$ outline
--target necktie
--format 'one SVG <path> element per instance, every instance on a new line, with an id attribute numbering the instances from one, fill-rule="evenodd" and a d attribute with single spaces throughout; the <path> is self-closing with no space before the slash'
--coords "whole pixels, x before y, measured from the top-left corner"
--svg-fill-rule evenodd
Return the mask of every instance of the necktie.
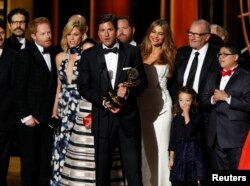
<path id="1" fill-rule="evenodd" d="M 49 53 L 49 50 L 46 48 L 44 48 L 42 52 L 44 54 Z"/>
<path id="2" fill-rule="evenodd" d="M 231 76 L 232 72 L 234 72 L 236 70 L 234 69 L 230 70 L 226 70 L 228 71 L 222 70 L 221 71 L 221 75 L 222 77 L 227 76 Z"/>
<path id="3" fill-rule="evenodd" d="M 108 54 L 108 53 L 112 52 L 116 54 L 118 52 L 118 48 L 116 47 L 112 48 L 104 48 L 103 51 L 104 54 Z"/>
<path id="4" fill-rule="evenodd" d="M 197 69 L 198 64 L 198 60 L 199 52 L 195 52 L 195 56 L 192 63 L 189 73 L 187 81 L 186 86 L 192 88 L 193 86 L 195 76 Z"/>

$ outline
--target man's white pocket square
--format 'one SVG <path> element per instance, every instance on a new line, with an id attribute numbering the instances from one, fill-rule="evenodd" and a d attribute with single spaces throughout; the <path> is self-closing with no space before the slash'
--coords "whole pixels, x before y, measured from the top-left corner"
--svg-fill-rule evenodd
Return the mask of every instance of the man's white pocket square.
<path id="1" fill-rule="evenodd" d="M 121 70 L 128 70 L 132 68 L 133 67 L 125 67 Z"/>

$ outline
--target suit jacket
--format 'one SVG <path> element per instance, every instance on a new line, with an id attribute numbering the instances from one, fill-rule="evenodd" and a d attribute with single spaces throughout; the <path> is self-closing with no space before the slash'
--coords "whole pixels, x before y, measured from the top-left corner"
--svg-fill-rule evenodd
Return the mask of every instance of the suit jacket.
<path id="1" fill-rule="evenodd" d="M 13 50 L 18 51 L 20 50 L 22 45 L 14 35 L 11 36 L 4 41 L 4 47 L 12 48 Z M 31 43 L 32 42 L 27 39 L 25 39 L 25 45 L 26 45 L 25 47 L 29 46 Z"/>
<path id="2" fill-rule="evenodd" d="M 52 110 L 55 96 L 56 88 L 56 68 L 53 54 L 51 56 L 51 70 L 50 72 L 45 61 L 42 55 L 35 44 L 31 44 L 30 46 L 22 50 L 18 53 L 17 58 L 13 66 L 13 78 L 12 84 L 13 84 L 16 101 L 17 105 L 18 113 L 20 119 L 30 115 L 34 116 L 40 123 L 44 123 L 48 122 L 52 114 Z"/>
<path id="3" fill-rule="evenodd" d="M 183 80 L 185 71 L 192 51 L 192 49 L 190 46 L 186 46 L 178 49 L 176 56 L 175 67 L 175 72 L 171 89 L 171 93 L 174 100 L 176 99 L 176 94 L 178 91 L 183 85 Z M 218 62 L 217 53 L 219 52 L 219 48 L 213 45 L 209 44 L 207 52 L 205 56 L 203 65 L 201 71 L 199 82 L 199 87 L 198 92 L 200 92 L 204 87 L 204 85 L 207 79 L 207 75 L 211 72 L 213 72 L 221 68 Z"/>
<path id="4" fill-rule="evenodd" d="M 233 148 L 242 147 L 247 134 L 250 128 L 250 76 L 248 72 L 244 70 L 240 67 L 237 68 L 224 89 L 227 94 L 231 96 L 231 100 L 230 104 L 224 101 L 217 102 L 215 105 L 211 105 L 211 98 L 215 89 L 219 89 L 221 78 L 220 72 L 214 73 L 209 77 L 206 85 L 204 90 L 201 94 L 201 102 L 202 106 L 206 109 L 211 110 L 211 113 L 209 119 L 207 135 L 207 144 L 212 147 L 217 137 L 218 144 L 223 148 Z"/>
<path id="5" fill-rule="evenodd" d="M 11 130 L 15 128 L 16 120 L 16 113 L 14 101 L 13 90 L 11 84 L 11 71 L 12 65 L 14 62 L 16 54 L 14 50 L 6 48 L 4 48 L 1 56 L 0 57 L 0 108 L 0 130 L 4 131 L 7 130 Z"/>
<path id="6" fill-rule="evenodd" d="M 127 71 L 122 69 L 125 67 L 129 67 L 136 68 L 139 74 L 137 79 L 141 79 L 141 84 L 138 85 L 129 89 L 129 94 L 125 102 L 125 106 L 121 110 L 120 114 L 113 114 L 108 110 L 103 107 L 103 98 L 109 91 L 115 93 L 116 95 L 117 89 L 113 90 L 109 77 L 105 61 L 104 55 L 102 51 L 102 45 L 98 45 L 83 52 L 79 68 L 78 89 L 81 95 L 92 103 L 93 123 L 93 131 L 96 135 L 99 127 L 100 137 L 107 137 L 111 129 L 114 117 L 118 119 L 120 126 L 126 135 L 135 135 L 140 129 L 140 121 L 136 98 L 145 88 L 147 84 L 147 81 L 140 52 L 138 48 L 129 44 L 125 44 L 119 43 L 119 53 L 116 78 L 114 87 L 117 87 L 119 83 L 127 82 Z"/>

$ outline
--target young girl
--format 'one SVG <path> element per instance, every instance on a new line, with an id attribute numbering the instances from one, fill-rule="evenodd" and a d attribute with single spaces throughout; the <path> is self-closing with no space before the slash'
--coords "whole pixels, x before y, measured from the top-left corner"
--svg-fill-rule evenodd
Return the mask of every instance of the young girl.
<path id="1" fill-rule="evenodd" d="M 205 180 L 205 169 L 204 160 L 201 147 L 201 142 L 200 131 L 203 120 L 202 115 L 198 110 L 198 106 L 196 100 L 196 93 L 192 88 L 182 87 L 177 94 L 177 101 L 174 106 L 174 116 L 171 127 L 170 139 L 169 146 L 170 156 L 169 160 L 170 176 L 170 181 L 172 182 L 172 186 L 197 186 L 201 180 Z"/>

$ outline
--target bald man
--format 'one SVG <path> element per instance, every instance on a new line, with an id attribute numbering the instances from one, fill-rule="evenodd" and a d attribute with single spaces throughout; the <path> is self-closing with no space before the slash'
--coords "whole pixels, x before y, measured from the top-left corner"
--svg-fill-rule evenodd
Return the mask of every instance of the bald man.
<path id="1" fill-rule="evenodd" d="M 87 26 L 84 28 L 86 28 L 85 32 L 89 31 L 88 30 L 87 22 L 85 17 L 79 14 L 75 14 L 71 16 L 68 20 L 69 21 L 73 20 L 77 20 L 82 24 Z"/>

